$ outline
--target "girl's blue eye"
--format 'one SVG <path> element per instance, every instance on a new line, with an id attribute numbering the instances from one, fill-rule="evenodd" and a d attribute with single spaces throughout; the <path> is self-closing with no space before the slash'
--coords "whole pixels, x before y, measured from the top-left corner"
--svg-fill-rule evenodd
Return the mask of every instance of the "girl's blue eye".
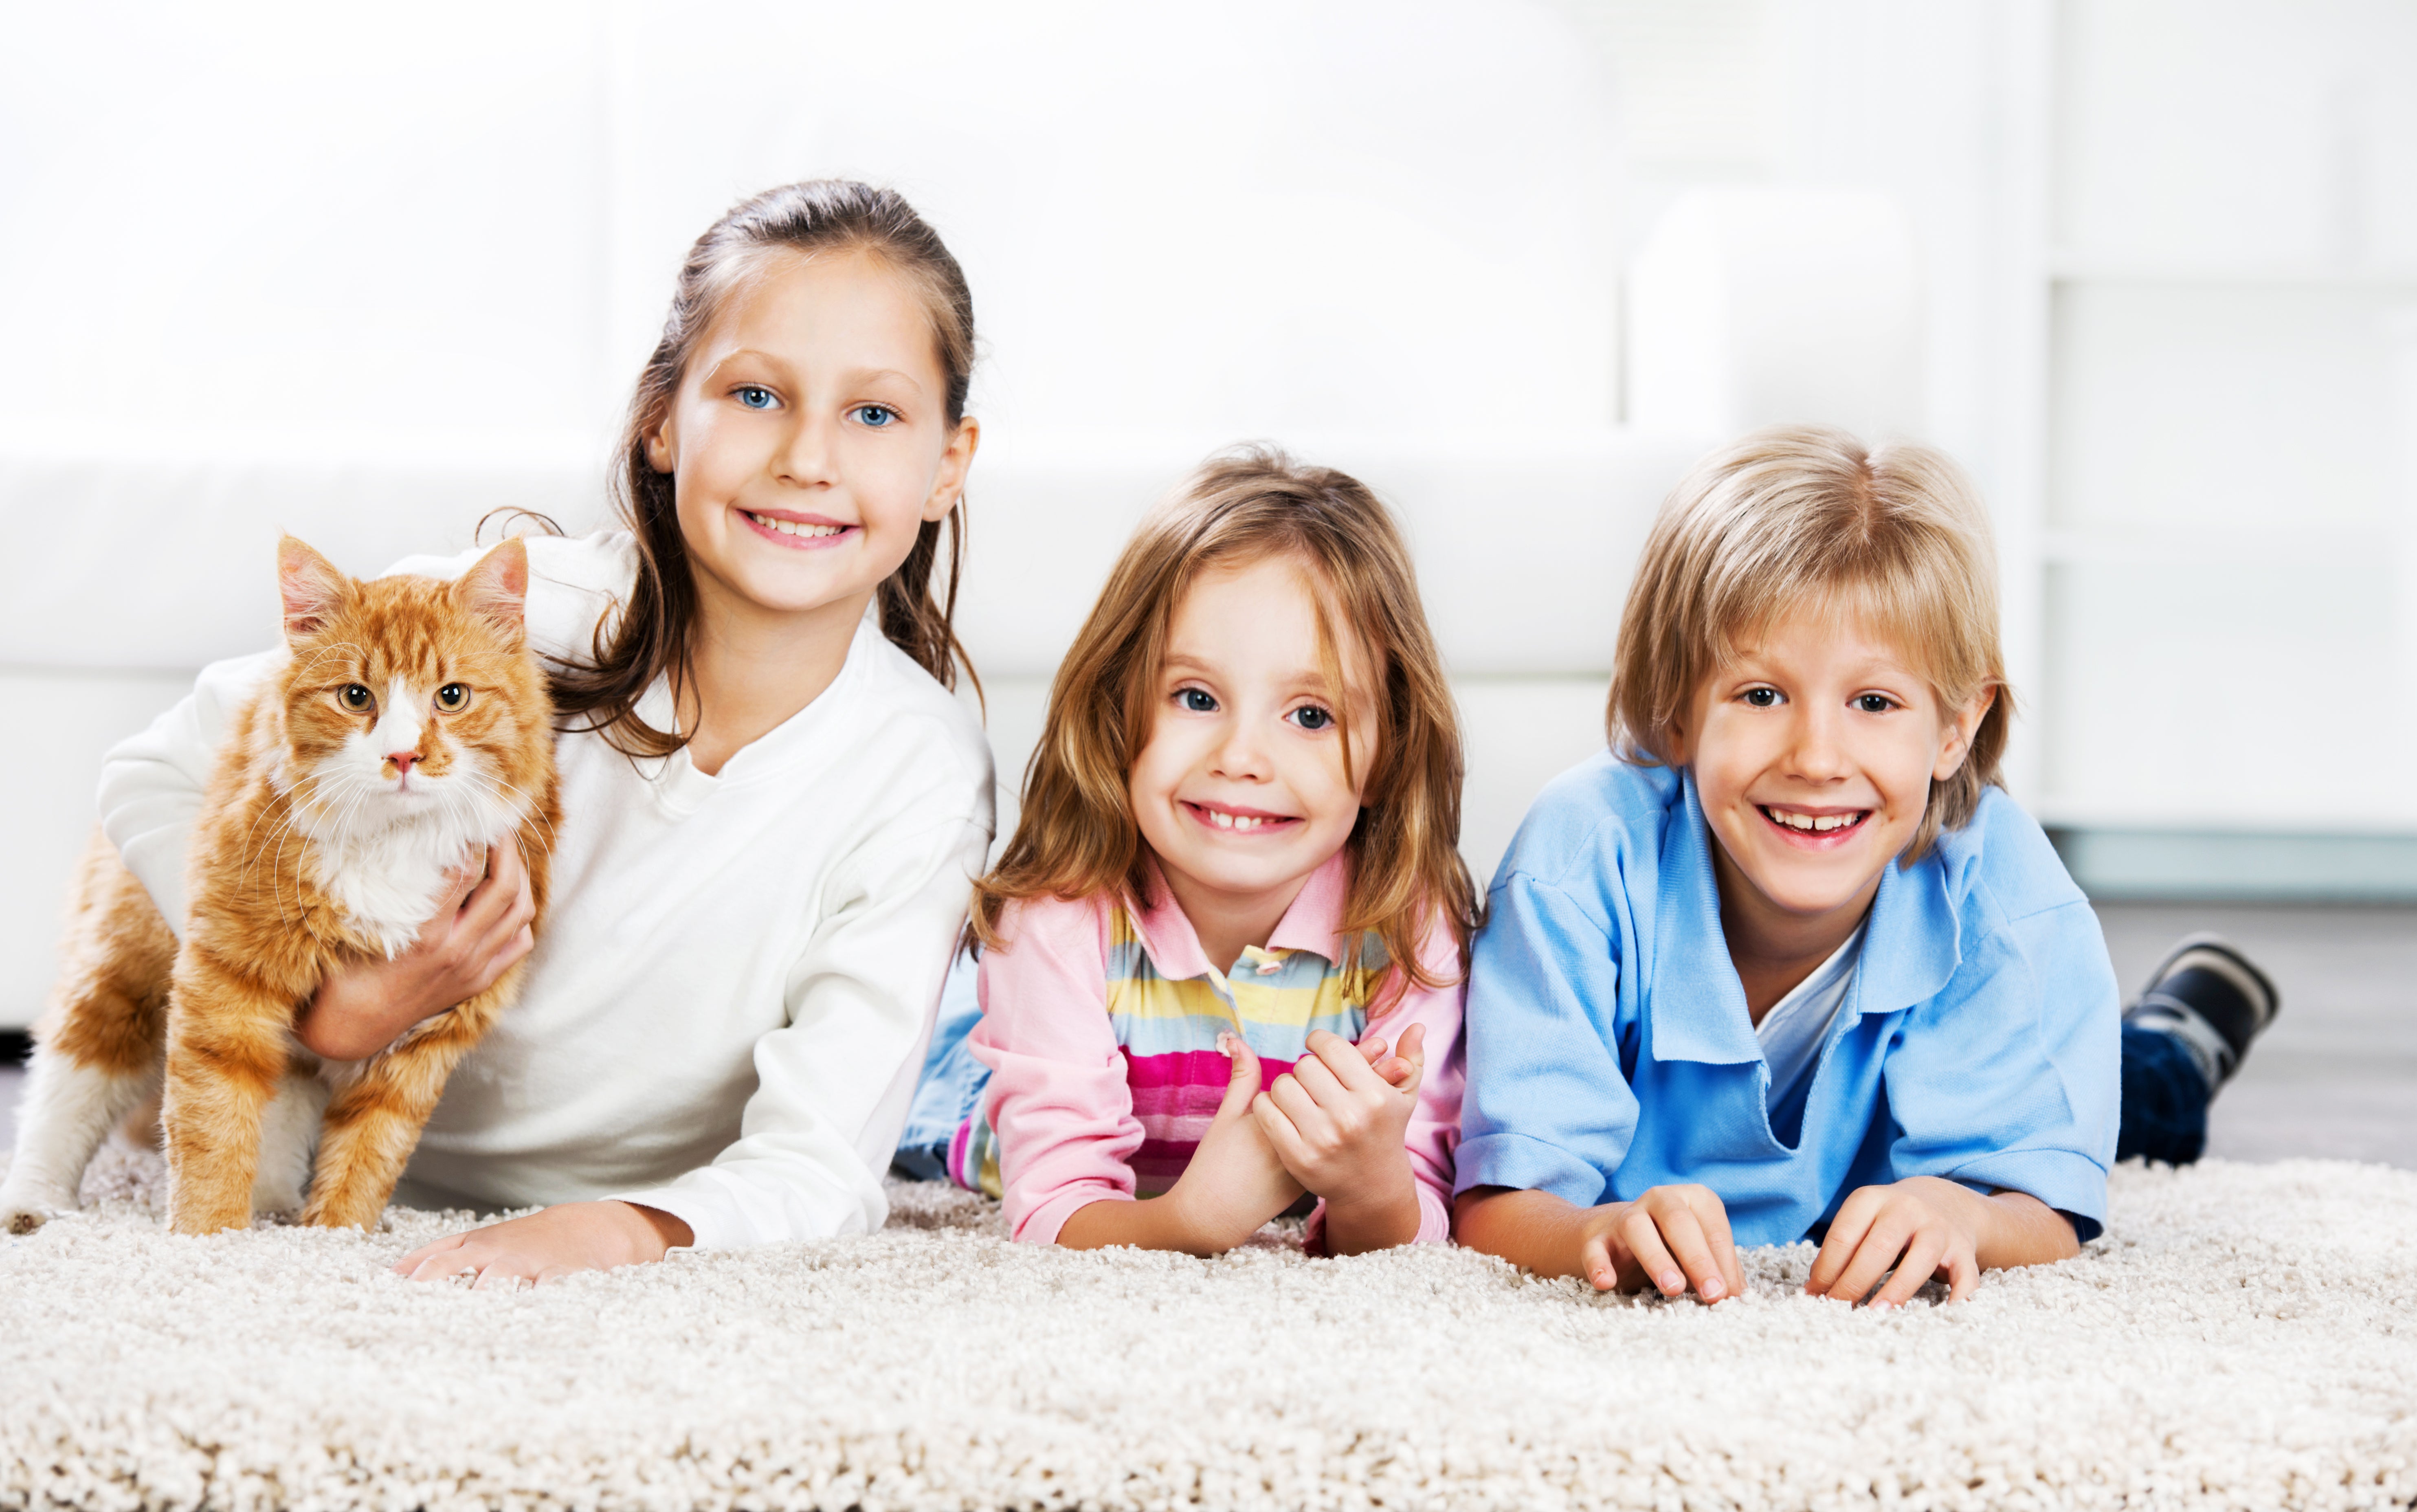
<path id="1" fill-rule="evenodd" d="M 878 405 L 862 405 L 856 407 L 855 412 L 860 423 L 870 428 L 887 428 L 895 422 L 898 417 L 895 412 Z"/>
<path id="2" fill-rule="evenodd" d="M 752 409 L 768 409 L 774 404 L 774 396 L 768 389 L 751 385 L 738 387 L 735 391 L 735 396 L 743 406 Z"/>
<path id="3" fill-rule="evenodd" d="M 1894 707 L 1893 700 L 1878 694 L 1866 694 L 1857 696 L 1856 705 L 1860 710 L 1868 714 L 1878 714 L 1887 712 Z"/>
<path id="4" fill-rule="evenodd" d="M 1765 686 L 1747 690 L 1741 696 L 1750 707 L 1760 709 L 1775 707 L 1780 700 L 1776 690 Z"/>
<path id="5" fill-rule="evenodd" d="M 1299 727 L 1308 731 L 1319 731 L 1331 727 L 1335 721 L 1331 712 L 1322 708 L 1313 705 L 1303 707 L 1296 710 L 1292 716 Z"/>
<path id="6" fill-rule="evenodd" d="M 1204 690 L 1193 688 L 1186 688 L 1178 691 L 1177 697 L 1179 707 L 1190 712 L 1204 713 L 1216 711 L 1218 706 L 1214 697 Z"/>

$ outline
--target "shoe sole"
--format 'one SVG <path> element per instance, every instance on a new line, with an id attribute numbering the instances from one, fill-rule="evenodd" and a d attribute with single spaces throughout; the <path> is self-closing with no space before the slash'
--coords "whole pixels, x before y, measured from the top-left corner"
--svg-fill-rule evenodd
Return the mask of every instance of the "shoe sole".
<path id="1" fill-rule="evenodd" d="M 2226 938 L 2211 932 L 2190 934 L 2175 944 L 2152 973 L 2140 997 L 2155 993 L 2178 961 L 2193 952 L 2205 951 L 2221 957 L 2249 979 L 2260 991 L 2265 1008 L 2253 1031 L 2253 1037 L 2261 1032 L 2278 1016 L 2281 1003 L 2279 992 L 2267 975 Z"/>

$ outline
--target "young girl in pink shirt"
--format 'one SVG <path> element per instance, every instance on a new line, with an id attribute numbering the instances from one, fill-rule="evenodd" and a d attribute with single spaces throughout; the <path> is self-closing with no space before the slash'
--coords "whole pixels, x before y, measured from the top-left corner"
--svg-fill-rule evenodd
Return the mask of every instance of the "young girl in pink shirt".
<path id="1" fill-rule="evenodd" d="M 961 1184 L 999 1195 L 1016 1239 L 1082 1247 L 1125 1245 L 1213 1255 L 1312 1197 L 1309 1246 L 1340 1254 L 1447 1238 L 1462 1075 L 1457 1046 L 1474 889 L 1456 850 L 1462 760 L 1452 704 L 1399 533 L 1375 496 L 1347 475 L 1250 451 L 1212 461 L 1137 532 L 1056 676 L 1014 837 L 975 896 L 980 1016 L 966 1038 L 971 1056 L 935 1052 L 931 1064 L 957 1068 L 953 1086 L 926 1086 L 952 1109 L 945 1166 Z"/>

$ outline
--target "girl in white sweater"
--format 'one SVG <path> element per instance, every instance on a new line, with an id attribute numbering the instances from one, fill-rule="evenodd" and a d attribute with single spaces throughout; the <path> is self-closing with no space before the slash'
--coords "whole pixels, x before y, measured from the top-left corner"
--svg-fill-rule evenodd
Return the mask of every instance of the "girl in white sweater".
<path id="1" fill-rule="evenodd" d="M 552 1207 L 424 1246 L 396 1267 L 422 1279 L 476 1274 L 483 1286 L 655 1260 L 677 1245 L 722 1246 L 870 1231 L 887 1217 L 880 1180 L 904 1121 L 953 941 L 992 833 L 992 763 L 980 727 L 950 693 L 959 655 L 947 603 L 931 592 L 944 521 L 953 560 L 979 424 L 964 413 L 973 347 L 972 303 L 960 268 L 935 233 L 893 192 L 818 180 L 770 191 L 735 207 L 691 249 L 661 340 L 639 378 L 624 434 L 617 499 L 628 531 L 529 541 L 531 643 L 555 667 L 563 827 L 553 854 L 554 903 L 544 938 L 531 941 L 526 878 L 510 847 L 494 848 L 406 955 L 331 977 L 296 1021 L 303 1044 L 329 1059 L 357 1059 L 479 990 L 534 948 L 522 1000 L 458 1069 L 411 1162 L 399 1199 L 419 1206 Z M 192 696 L 109 756 L 101 791 L 104 828 L 170 921 L 182 924 L 184 855 L 227 716 L 274 664 L 272 653 L 208 667 Z M 403 562 L 394 570 L 450 577 L 476 555 Z"/>

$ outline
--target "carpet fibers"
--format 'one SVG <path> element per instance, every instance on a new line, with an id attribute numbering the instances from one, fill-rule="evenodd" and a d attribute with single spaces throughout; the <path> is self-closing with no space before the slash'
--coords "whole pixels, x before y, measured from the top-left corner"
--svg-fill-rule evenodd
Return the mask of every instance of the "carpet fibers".
<path id="1" fill-rule="evenodd" d="M 1464 1251 L 1426 1247 L 1345 1260 L 1309 1260 L 1277 1229 L 1225 1259 L 1061 1252 L 1004 1244 L 987 1205 L 941 1187 L 901 1185 L 891 1226 L 871 1239 L 707 1255 L 509 1294 L 401 1282 L 386 1265 L 456 1219 L 397 1209 L 374 1236 L 272 1226 L 195 1241 L 159 1227 L 157 1157 L 112 1147 L 87 1178 L 88 1212 L 0 1246 L 0 1505 L 45 1508 L 864 1507 L 2368 1507 L 2417 1501 L 2417 1173 L 2324 1161 L 2118 1172 L 2109 1233 L 2068 1264 L 1988 1276 L 1975 1300 L 1881 1315 L 1799 1296 L 1810 1246 L 1748 1252 L 1749 1294 L 1714 1307 L 1588 1295 Z"/>

